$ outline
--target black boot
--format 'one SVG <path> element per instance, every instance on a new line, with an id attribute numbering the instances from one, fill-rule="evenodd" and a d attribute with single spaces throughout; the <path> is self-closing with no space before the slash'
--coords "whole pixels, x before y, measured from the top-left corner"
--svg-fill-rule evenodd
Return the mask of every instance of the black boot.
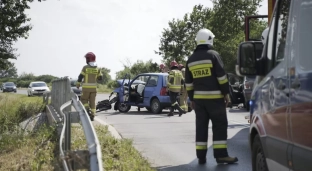
<path id="1" fill-rule="evenodd" d="M 176 103 L 174 107 L 179 111 L 179 115 L 181 118 L 182 114 L 186 114 L 186 111 L 185 111 L 177 104 Z"/>
<path id="2" fill-rule="evenodd" d="M 238 158 L 236 157 L 231 157 L 227 156 L 229 157 L 220 158 L 216 158 L 216 162 L 219 164 L 224 164 L 224 163 L 228 164 L 232 164 L 238 162 Z"/>
<path id="3" fill-rule="evenodd" d="M 172 107 L 171 106 L 170 111 L 167 116 L 174 116 L 173 111 L 174 113 L 174 107 Z"/>
<path id="4" fill-rule="evenodd" d="M 200 164 L 201 165 L 206 164 L 206 158 L 198 158 L 198 164 Z"/>

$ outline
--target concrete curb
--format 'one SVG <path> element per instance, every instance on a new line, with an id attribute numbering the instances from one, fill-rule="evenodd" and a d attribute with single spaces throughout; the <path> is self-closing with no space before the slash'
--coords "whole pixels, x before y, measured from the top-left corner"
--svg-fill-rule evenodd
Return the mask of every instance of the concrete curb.
<path id="1" fill-rule="evenodd" d="M 94 120 L 99 123 L 103 125 L 108 126 L 108 130 L 114 138 L 118 139 L 122 139 L 122 137 L 115 128 L 104 121 L 96 117 L 95 116 Z"/>

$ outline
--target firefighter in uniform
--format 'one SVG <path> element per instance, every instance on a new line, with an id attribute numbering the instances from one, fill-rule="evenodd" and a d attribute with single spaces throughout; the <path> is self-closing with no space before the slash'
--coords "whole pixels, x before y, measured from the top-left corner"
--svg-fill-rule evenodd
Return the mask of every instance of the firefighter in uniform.
<path id="1" fill-rule="evenodd" d="M 188 111 L 187 96 L 188 98 L 186 88 L 184 83 L 181 87 L 181 94 L 179 99 L 180 103 L 179 103 L 181 108 L 185 111 Z M 185 79 L 185 68 L 183 64 L 179 64 L 179 69 L 182 73 L 182 74 Z"/>
<path id="2" fill-rule="evenodd" d="M 164 72 L 165 65 L 164 64 L 160 64 L 159 68 L 161 73 L 165 73 Z"/>
<path id="3" fill-rule="evenodd" d="M 82 81 L 82 90 L 81 101 L 84 106 L 87 110 L 91 108 L 91 113 L 89 113 L 91 121 L 93 121 L 95 116 L 96 108 L 95 100 L 97 92 L 97 81 L 101 81 L 102 79 L 102 74 L 100 68 L 97 67 L 95 54 L 91 52 L 88 52 L 85 56 L 87 65 L 84 66 L 78 78 L 77 84 L 77 88 L 79 88 Z"/>
<path id="4" fill-rule="evenodd" d="M 187 61 L 185 71 L 185 81 L 186 87 L 191 103 L 192 107 L 195 111 L 196 115 L 196 152 L 199 164 L 205 164 L 206 162 L 208 131 L 208 124 L 210 119 L 212 123 L 214 159 L 215 158 L 217 163 L 234 163 L 238 161 L 237 157 L 229 157 L 227 149 L 227 130 L 228 124 L 226 110 L 227 103 L 229 102 L 229 85 L 226 74 L 223 68 L 223 63 L 219 54 L 213 50 L 213 41 L 214 35 L 209 29 L 200 29 L 195 38 L 197 45 L 197 47 Z"/>
<path id="5" fill-rule="evenodd" d="M 167 86 L 169 90 L 169 93 L 171 104 L 170 112 L 169 112 L 168 116 L 173 116 L 174 110 L 175 109 L 177 109 L 179 112 L 179 116 L 181 116 L 184 112 L 184 114 L 186 113 L 179 105 L 177 101 L 177 98 L 180 93 L 181 89 L 181 86 L 184 85 L 184 78 L 181 72 L 178 68 L 178 64 L 176 61 L 172 61 L 170 64 L 170 70 L 167 83 Z"/>

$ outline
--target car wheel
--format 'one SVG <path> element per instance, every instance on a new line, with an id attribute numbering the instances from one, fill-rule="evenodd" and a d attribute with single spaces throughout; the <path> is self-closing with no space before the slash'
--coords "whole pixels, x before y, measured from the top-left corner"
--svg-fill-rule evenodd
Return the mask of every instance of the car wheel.
<path id="1" fill-rule="evenodd" d="M 29 98 L 30 96 L 29 92 L 28 91 L 27 94 Z"/>
<path id="2" fill-rule="evenodd" d="M 193 109 L 190 107 L 188 107 L 188 112 L 191 112 Z"/>
<path id="3" fill-rule="evenodd" d="M 151 103 L 151 112 L 155 114 L 160 114 L 162 111 L 163 110 L 161 105 L 158 99 L 159 98 L 154 98 Z"/>
<path id="4" fill-rule="evenodd" d="M 252 145 L 252 165 L 253 171 L 268 171 L 268 169 L 265 156 L 263 150 L 260 139 L 259 135 L 257 135 L 254 137 L 254 141 Z"/>
<path id="5" fill-rule="evenodd" d="M 119 102 L 118 107 L 119 112 L 123 113 L 127 113 L 131 108 L 131 106 L 124 103 L 120 103 Z"/>

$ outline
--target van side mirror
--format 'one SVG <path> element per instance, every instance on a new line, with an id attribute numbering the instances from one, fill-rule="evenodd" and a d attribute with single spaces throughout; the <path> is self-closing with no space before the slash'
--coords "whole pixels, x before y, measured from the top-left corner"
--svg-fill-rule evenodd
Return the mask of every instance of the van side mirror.
<path id="1" fill-rule="evenodd" d="M 239 45 L 237 62 L 236 71 L 237 75 L 257 75 L 257 60 L 261 58 L 263 47 L 263 45 L 261 41 L 246 41 L 248 42 L 244 42 Z"/>

